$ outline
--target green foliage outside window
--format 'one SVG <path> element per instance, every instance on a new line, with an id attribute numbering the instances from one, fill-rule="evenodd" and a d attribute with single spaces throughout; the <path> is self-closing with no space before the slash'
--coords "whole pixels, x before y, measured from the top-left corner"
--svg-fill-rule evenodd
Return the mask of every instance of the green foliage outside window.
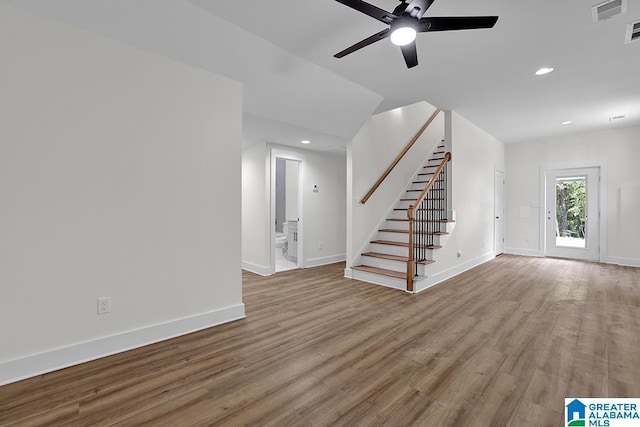
<path id="1" fill-rule="evenodd" d="M 556 209 L 558 229 L 559 236 L 566 237 L 571 237 L 584 238 L 584 231 L 586 220 L 585 203 L 586 197 L 585 180 L 579 180 L 575 181 L 560 181 L 556 183 Z"/>

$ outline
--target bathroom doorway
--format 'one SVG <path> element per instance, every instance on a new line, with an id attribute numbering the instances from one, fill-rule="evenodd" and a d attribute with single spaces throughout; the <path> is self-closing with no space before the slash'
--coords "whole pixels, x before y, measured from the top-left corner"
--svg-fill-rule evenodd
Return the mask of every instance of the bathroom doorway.
<path id="1" fill-rule="evenodd" d="M 282 155 L 277 155 L 273 157 L 274 172 L 272 182 L 272 222 L 273 226 L 272 233 L 272 264 L 275 268 L 275 272 L 279 272 L 299 268 L 301 260 L 302 238 L 301 218 L 302 198 L 301 160 Z"/>

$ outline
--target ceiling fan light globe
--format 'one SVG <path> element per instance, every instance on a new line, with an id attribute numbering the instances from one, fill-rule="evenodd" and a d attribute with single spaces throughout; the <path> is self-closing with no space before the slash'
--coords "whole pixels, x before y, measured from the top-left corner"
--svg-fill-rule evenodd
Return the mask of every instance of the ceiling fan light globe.
<path id="1" fill-rule="evenodd" d="M 416 31 L 414 28 L 406 26 L 407 27 L 401 27 L 393 30 L 390 37 L 391 41 L 394 45 L 400 46 L 404 46 L 409 44 L 415 40 L 416 36 Z"/>

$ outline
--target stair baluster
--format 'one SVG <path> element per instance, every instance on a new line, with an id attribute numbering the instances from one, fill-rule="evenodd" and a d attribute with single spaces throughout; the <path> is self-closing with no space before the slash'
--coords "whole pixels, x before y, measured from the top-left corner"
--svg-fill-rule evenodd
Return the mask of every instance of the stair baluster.
<path id="1" fill-rule="evenodd" d="M 415 202 L 407 209 L 407 216 L 409 224 L 409 235 L 407 271 L 407 291 L 414 292 L 414 279 L 418 274 L 418 264 L 425 261 L 427 250 L 433 249 L 435 243 L 434 236 L 440 233 L 442 224 L 447 220 L 446 215 L 448 209 L 446 197 L 447 187 L 447 166 L 451 158 L 451 153 L 447 152 L 444 156 L 440 164 L 431 177 L 428 183 Z"/>

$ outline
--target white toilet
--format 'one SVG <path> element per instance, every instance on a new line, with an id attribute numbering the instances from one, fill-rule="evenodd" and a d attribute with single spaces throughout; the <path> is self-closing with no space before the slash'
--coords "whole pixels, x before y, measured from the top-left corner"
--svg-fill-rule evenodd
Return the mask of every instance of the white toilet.
<path id="1" fill-rule="evenodd" d="M 275 244 L 276 251 L 275 256 L 276 254 L 276 259 L 281 259 L 285 258 L 285 252 L 287 245 L 287 240 L 288 224 L 284 222 L 283 227 L 283 233 L 276 233 Z"/>

